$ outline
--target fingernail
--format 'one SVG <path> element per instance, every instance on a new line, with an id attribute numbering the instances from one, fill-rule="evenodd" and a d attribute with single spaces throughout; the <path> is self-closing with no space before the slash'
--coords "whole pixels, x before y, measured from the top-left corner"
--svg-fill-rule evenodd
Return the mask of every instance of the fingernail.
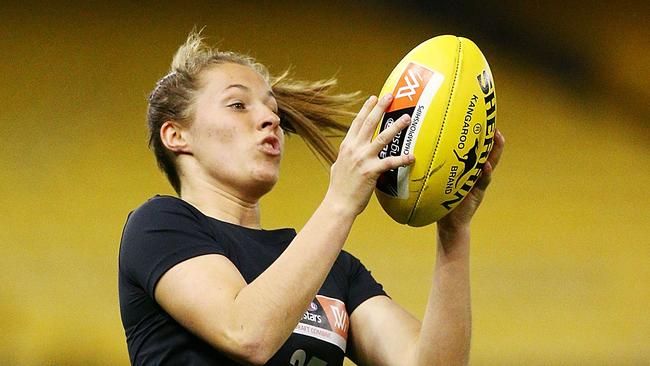
<path id="1" fill-rule="evenodd" d="M 383 98 L 384 101 L 388 101 L 392 99 L 393 96 L 392 93 L 388 93 L 384 95 Z"/>

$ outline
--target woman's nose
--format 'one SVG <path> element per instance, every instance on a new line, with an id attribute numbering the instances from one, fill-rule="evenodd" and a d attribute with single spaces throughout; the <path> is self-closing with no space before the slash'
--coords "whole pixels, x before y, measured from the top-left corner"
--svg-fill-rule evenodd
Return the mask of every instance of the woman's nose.
<path id="1" fill-rule="evenodd" d="M 260 121 L 259 126 L 260 129 L 265 129 L 269 128 L 273 130 L 275 130 L 280 124 L 280 117 L 274 111 L 267 107 Z"/>

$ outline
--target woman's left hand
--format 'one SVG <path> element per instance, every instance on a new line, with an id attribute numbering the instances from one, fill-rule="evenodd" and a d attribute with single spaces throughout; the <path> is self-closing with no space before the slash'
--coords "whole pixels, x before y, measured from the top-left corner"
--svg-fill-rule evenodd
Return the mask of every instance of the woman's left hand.
<path id="1" fill-rule="evenodd" d="M 485 192 L 491 180 L 492 174 L 500 159 L 504 148 L 505 140 L 498 128 L 494 136 L 494 146 L 482 170 L 482 174 L 474 186 L 460 204 L 449 213 L 437 222 L 438 228 L 452 231 L 468 226 L 473 216 L 484 198 Z"/>

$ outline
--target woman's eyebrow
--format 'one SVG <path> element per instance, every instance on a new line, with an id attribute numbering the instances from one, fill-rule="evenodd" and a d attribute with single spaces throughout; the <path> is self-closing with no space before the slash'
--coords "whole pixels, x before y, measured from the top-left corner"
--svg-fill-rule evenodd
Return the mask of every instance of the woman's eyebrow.
<path id="1" fill-rule="evenodd" d="M 242 84 L 231 84 L 224 89 L 224 91 L 226 91 L 233 88 L 240 89 L 246 92 L 250 92 L 251 90 L 250 88 Z M 276 99 L 276 96 L 274 92 L 270 89 L 269 90 L 267 94 L 270 97 L 274 99 Z"/>
<path id="2" fill-rule="evenodd" d="M 240 89 L 247 92 L 250 92 L 250 88 L 244 85 L 240 84 L 232 84 L 228 86 L 223 90 L 226 91 L 230 89 L 235 88 Z"/>

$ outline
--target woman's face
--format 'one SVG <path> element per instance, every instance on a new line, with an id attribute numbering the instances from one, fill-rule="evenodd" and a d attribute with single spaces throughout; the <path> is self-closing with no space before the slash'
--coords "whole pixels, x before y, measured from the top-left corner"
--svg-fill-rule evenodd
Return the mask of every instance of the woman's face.
<path id="1" fill-rule="evenodd" d="M 242 198 L 249 199 L 257 199 L 270 190 L 279 178 L 279 169 L 284 143 L 284 135 L 280 125 L 277 102 L 267 82 L 252 68 L 238 64 L 229 63 L 214 66 L 202 73 L 200 77 L 201 86 L 197 94 L 194 107 L 194 118 L 187 133 L 194 165 L 200 169 L 199 177 Z M 185 179 L 195 179 L 190 176 Z"/>

